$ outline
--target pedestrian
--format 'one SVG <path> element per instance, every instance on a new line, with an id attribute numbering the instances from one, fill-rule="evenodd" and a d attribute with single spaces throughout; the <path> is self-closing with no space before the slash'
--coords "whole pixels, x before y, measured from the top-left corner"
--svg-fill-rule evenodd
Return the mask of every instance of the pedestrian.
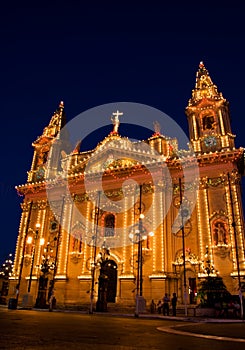
<path id="1" fill-rule="evenodd" d="M 233 310 L 234 317 L 239 317 L 240 315 L 240 305 L 236 299 L 234 302 L 234 312 Z"/>
<path id="2" fill-rule="evenodd" d="M 226 318 L 228 318 L 228 305 L 227 301 L 223 301 L 222 306 L 223 311 L 222 309 L 222 315 Z"/>
<path id="3" fill-rule="evenodd" d="M 54 291 L 52 288 L 49 292 L 49 311 L 52 312 L 54 307 L 56 303 L 56 298 L 54 296 Z"/>
<path id="4" fill-rule="evenodd" d="M 215 316 L 218 317 L 220 317 L 222 314 L 222 305 L 220 301 L 218 300 L 217 300 L 214 305 L 215 312 Z"/>
<path id="5" fill-rule="evenodd" d="M 19 284 L 17 284 L 16 287 L 15 296 L 16 294 L 16 299 L 18 299 L 19 293 Z"/>
<path id="6" fill-rule="evenodd" d="M 166 312 L 168 317 L 169 315 L 169 304 L 170 300 L 167 293 L 165 293 L 165 296 L 163 298 L 163 313 L 164 317 Z"/>
<path id="7" fill-rule="evenodd" d="M 176 316 L 176 312 L 177 298 L 176 293 L 173 293 L 173 295 L 171 301 L 173 316 Z"/>
<path id="8" fill-rule="evenodd" d="M 156 307 L 156 305 L 153 299 L 151 302 L 150 308 L 150 312 L 153 313 L 155 313 Z"/>

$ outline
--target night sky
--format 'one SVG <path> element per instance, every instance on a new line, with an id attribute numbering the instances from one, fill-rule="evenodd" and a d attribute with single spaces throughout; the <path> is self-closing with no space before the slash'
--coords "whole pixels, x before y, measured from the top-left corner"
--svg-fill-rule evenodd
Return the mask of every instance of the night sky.
<path id="1" fill-rule="evenodd" d="M 195 75 L 200 61 L 203 61 L 217 87 L 230 102 L 233 133 L 237 135 L 236 146 L 245 146 L 242 124 L 244 117 L 244 86 L 245 76 L 243 51 L 245 45 L 244 12 L 241 1 L 226 2 L 222 1 L 76 1 L 52 1 L 47 2 L 43 1 L 10 1 L 0 6 L 0 37 L 1 53 L 0 58 L 1 80 L 1 161 L 0 194 L 1 231 L 0 236 L 0 263 L 7 254 L 14 251 L 19 226 L 21 198 L 17 194 L 14 187 L 27 181 L 27 172 L 30 168 L 33 154 L 31 143 L 41 134 L 61 100 L 65 102 L 65 109 L 68 121 L 89 108 L 110 102 L 125 101 L 143 103 L 162 110 L 175 120 L 187 132 L 187 121 L 184 111 L 195 83 Z"/>

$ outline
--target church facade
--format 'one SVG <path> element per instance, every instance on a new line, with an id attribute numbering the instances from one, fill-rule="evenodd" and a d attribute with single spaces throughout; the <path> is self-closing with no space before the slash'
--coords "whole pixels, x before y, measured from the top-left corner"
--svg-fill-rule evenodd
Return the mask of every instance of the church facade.
<path id="1" fill-rule="evenodd" d="M 122 112 L 112 110 L 112 131 L 95 149 L 81 152 L 79 143 L 71 151 L 59 135 L 65 125 L 64 103 L 60 103 L 49 124 L 33 144 L 34 152 L 33 159 L 26 184 L 15 187 L 19 195 L 23 196 L 22 213 L 16 247 L 14 273 L 11 282 L 12 289 L 17 285 L 19 292 L 19 303 L 27 292 L 33 296 L 33 305 L 45 308 L 51 295 L 55 295 L 57 305 L 61 307 L 86 307 L 106 311 L 107 305 L 134 306 L 136 295 L 144 297 L 148 306 L 152 300 L 157 301 L 165 294 L 177 293 L 178 303 L 183 303 L 186 295 L 188 304 L 195 303 L 200 281 L 207 276 L 220 276 L 231 294 L 238 294 L 240 280 L 245 274 L 244 252 L 245 248 L 244 225 L 241 192 L 241 178 L 244 172 L 244 148 L 236 148 L 230 122 L 229 104 L 213 83 L 205 66 L 201 62 L 196 77 L 196 83 L 186 109 L 189 128 L 189 149 L 185 151 L 178 148 L 178 140 L 161 134 L 160 128 L 155 125 L 155 131 L 148 139 L 141 142 L 132 142 L 125 137 L 120 136 L 120 119 Z"/>

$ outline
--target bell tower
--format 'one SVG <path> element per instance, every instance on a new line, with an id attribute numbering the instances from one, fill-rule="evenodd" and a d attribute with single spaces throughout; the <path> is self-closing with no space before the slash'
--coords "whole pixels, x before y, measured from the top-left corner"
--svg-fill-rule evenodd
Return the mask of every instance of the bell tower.
<path id="1" fill-rule="evenodd" d="M 59 134 L 65 123 L 64 103 L 61 101 L 58 108 L 54 113 L 52 117 L 48 126 L 44 128 L 42 135 L 38 137 L 36 141 L 31 144 L 34 148 L 34 153 L 32 162 L 31 169 L 28 173 L 28 182 L 34 182 L 43 181 L 45 177 L 49 176 L 48 172 L 52 171 L 52 169 L 57 172 L 59 164 L 60 155 L 52 155 L 52 163 L 47 166 L 48 160 L 50 156 L 49 152 L 51 148 L 53 153 L 55 151 L 54 142 L 56 143 L 59 142 Z"/>
<path id="2" fill-rule="evenodd" d="M 232 149 L 235 147 L 234 142 L 235 135 L 232 134 L 231 129 L 230 120 L 229 103 L 223 98 L 222 93 L 218 92 L 217 87 L 212 81 L 207 70 L 201 61 L 196 76 L 196 82 L 194 90 L 192 90 L 192 96 L 186 108 L 186 114 L 188 119 L 190 140 L 195 152 L 200 153 L 220 151 L 223 149 Z"/>

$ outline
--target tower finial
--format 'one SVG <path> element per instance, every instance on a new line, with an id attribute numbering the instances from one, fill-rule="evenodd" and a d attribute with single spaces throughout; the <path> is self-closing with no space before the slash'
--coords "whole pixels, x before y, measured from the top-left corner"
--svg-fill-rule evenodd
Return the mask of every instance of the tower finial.
<path id="1" fill-rule="evenodd" d="M 204 64 L 203 61 L 200 61 L 199 66 L 199 68 L 204 68 Z"/>
<path id="2" fill-rule="evenodd" d="M 153 123 L 154 127 L 154 131 L 155 131 L 154 135 L 160 135 L 161 127 L 160 123 L 158 121 L 154 121 Z"/>
<path id="3" fill-rule="evenodd" d="M 119 116 L 122 116 L 123 114 L 123 112 L 119 112 L 117 109 L 117 111 L 112 113 L 111 120 L 113 124 L 114 128 L 112 133 L 115 134 L 119 133 L 118 132 L 118 130 L 120 123 Z"/>
<path id="4" fill-rule="evenodd" d="M 188 104 L 189 106 L 196 103 L 196 101 L 201 100 L 205 98 L 214 98 L 223 99 L 222 93 L 218 92 L 217 87 L 213 82 L 210 76 L 208 71 L 204 65 L 203 61 L 200 61 L 199 66 L 199 68 L 196 74 L 196 80 L 195 87 L 192 91 L 192 98 L 190 99 Z"/>

